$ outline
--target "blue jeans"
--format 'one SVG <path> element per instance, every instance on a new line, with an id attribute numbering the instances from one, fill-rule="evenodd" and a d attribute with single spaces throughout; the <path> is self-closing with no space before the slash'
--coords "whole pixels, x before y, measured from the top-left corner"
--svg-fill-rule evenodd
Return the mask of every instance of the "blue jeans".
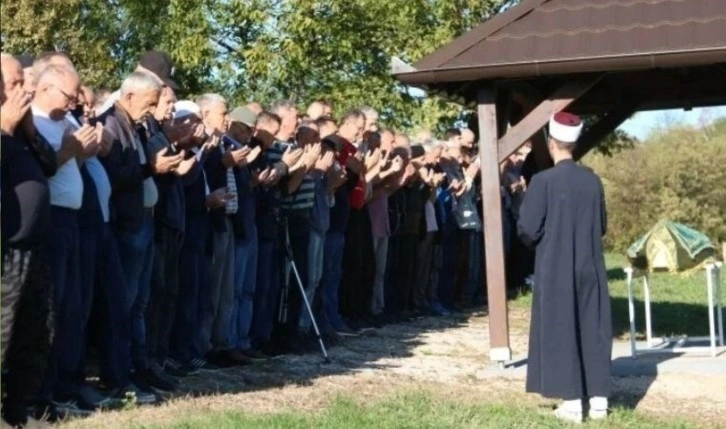
<path id="1" fill-rule="evenodd" d="M 115 230 L 123 273 L 127 288 L 126 307 L 130 317 L 131 357 L 134 368 L 138 371 L 144 370 L 149 367 L 146 337 L 146 331 L 145 314 L 149 299 L 154 250 L 154 221 L 150 212 L 143 216 L 141 228 L 134 232 Z"/>
<path id="2" fill-rule="evenodd" d="M 234 281 L 235 285 L 234 296 L 234 303 L 229 332 L 229 342 L 235 348 L 241 350 L 247 350 L 251 347 L 250 332 L 252 323 L 257 275 L 258 253 L 258 241 L 256 228 L 251 229 L 247 228 L 244 232 L 248 235 L 243 240 L 237 240 L 235 246 L 235 254 Z"/>
<path id="3" fill-rule="evenodd" d="M 339 291 L 342 279 L 343 254 L 345 243 L 345 234 L 341 232 L 327 232 L 324 245 L 324 272 L 322 280 L 322 300 L 321 323 L 323 326 L 323 331 L 334 329 L 342 329 L 344 325 L 339 309 Z"/>
<path id="4" fill-rule="evenodd" d="M 262 345 L 270 342 L 275 320 L 278 313 L 278 300 L 281 284 L 280 265 L 282 261 L 280 248 L 277 242 L 272 240 L 260 240 L 258 244 L 258 254 L 257 277 L 251 335 L 253 342 L 257 345 Z"/>
<path id="5" fill-rule="evenodd" d="M 41 400 L 50 400 L 52 396 L 74 394 L 77 389 L 76 377 L 83 343 L 79 334 L 83 323 L 81 296 L 78 212 L 74 210 L 52 206 L 50 214 L 52 221 L 47 238 L 53 284 L 54 335 L 49 362 L 41 393 Z"/>
<path id="6" fill-rule="evenodd" d="M 311 229 L 310 232 L 308 247 L 308 280 L 305 291 L 306 297 L 312 309 L 316 292 L 320 283 L 323 274 L 324 254 L 325 233 Z M 311 319 L 303 301 L 301 304 L 298 328 L 299 332 L 306 333 L 311 328 Z"/>

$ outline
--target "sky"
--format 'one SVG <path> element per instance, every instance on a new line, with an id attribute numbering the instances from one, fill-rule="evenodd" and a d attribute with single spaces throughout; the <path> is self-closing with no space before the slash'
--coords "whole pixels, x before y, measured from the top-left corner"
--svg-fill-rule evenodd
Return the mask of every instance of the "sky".
<path id="1" fill-rule="evenodd" d="M 700 126 L 705 125 L 719 118 L 726 117 L 726 106 L 718 106 L 720 107 L 702 108 L 695 108 L 690 111 L 685 111 L 682 109 L 640 112 L 636 113 L 633 117 L 623 123 L 619 128 L 620 129 L 636 137 L 640 140 L 644 140 L 654 131 L 679 125 L 683 125 Z"/>

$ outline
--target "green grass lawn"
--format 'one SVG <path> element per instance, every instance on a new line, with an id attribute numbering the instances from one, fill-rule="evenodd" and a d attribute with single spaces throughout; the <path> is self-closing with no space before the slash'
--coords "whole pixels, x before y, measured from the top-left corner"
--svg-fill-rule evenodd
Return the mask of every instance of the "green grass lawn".
<path id="1" fill-rule="evenodd" d="M 708 318 L 705 271 L 700 270 L 685 274 L 653 273 L 650 278 L 651 292 L 651 304 L 653 331 L 654 336 L 708 336 Z M 612 300 L 613 326 L 615 337 L 629 340 L 628 293 L 624 268 L 628 266 L 627 258 L 617 254 L 606 254 L 606 263 L 608 271 L 610 293 Z M 645 326 L 642 279 L 637 278 L 633 281 L 635 301 L 636 324 L 638 340 L 644 338 Z M 509 304 L 515 307 L 528 309 L 531 305 L 531 294 L 520 297 Z"/>
<path id="2" fill-rule="evenodd" d="M 572 426 L 563 423 L 553 417 L 550 410 L 525 403 L 504 405 L 498 404 L 473 404 L 471 398 L 460 401 L 443 400 L 425 392 L 413 392 L 392 397 L 370 405 L 362 405 L 349 398 L 338 398 L 323 410 L 312 414 L 296 412 L 273 414 L 246 414 L 242 412 L 197 413 L 191 416 L 180 416 L 178 421 L 165 424 L 145 424 L 134 427 L 151 429 L 172 428 L 217 428 L 262 429 L 266 428 L 283 429 L 303 428 L 326 429 L 361 428 L 384 429 L 463 428 L 556 428 Z M 684 421 L 660 420 L 637 414 L 631 410 L 615 409 L 607 421 L 592 422 L 585 425 L 594 428 L 683 429 L 700 427 Z"/>

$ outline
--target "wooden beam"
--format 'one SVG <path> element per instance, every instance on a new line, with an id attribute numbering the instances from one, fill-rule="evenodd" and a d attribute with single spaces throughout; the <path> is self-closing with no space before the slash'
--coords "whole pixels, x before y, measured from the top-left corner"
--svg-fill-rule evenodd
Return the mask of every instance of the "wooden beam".
<path id="1" fill-rule="evenodd" d="M 611 110 L 595 124 L 585 131 L 585 133 L 581 136 L 573 153 L 574 160 L 579 160 L 584 156 L 601 141 L 611 133 L 621 124 L 626 120 L 631 117 L 634 112 L 638 109 L 638 103 L 633 101 L 626 101 L 616 106 Z"/>
<path id="2" fill-rule="evenodd" d="M 496 92 L 493 86 L 481 86 L 477 92 L 479 131 L 479 152 L 481 167 L 483 218 L 484 226 L 483 230 L 485 254 L 484 266 L 487 282 L 490 343 L 490 359 L 501 363 L 511 359 L 511 350 L 509 346 L 508 318 L 507 313 L 505 267 L 499 166 L 497 128 Z"/>
<path id="3" fill-rule="evenodd" d="M 601 79 L 603 75 L 601 74 L 584 79 L 569 81 L 556 90 L 553 94 L 543 101 L 528 114 L 519 122 L 511 128 L 508 131 L 499 141 L 499 161 L 503 161 L 514 152 L 526 141 L 531 138 L 534 134 L 545 126 L 553 114 L 563 110 L 578 98 L 584 94 Z"/>

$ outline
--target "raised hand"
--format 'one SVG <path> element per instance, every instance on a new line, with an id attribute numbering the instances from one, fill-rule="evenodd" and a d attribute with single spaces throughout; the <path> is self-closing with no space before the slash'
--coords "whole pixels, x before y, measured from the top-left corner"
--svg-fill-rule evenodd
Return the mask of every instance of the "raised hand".
<path id="1" fill-rule="evenodd" d="M 235 150 L 227 150 L 223 157 L 223 165 L 228 168 L 236 166 L 240 167 L 247 164 L 247 157 L 251 151 L 250 148 L 245 146 Z"/>
<path id="2" fill-rule="evenodd" d="M 403 164 L 404 166 L 403 160 L 400 156 L 396 156 L 392 161 L 389 170 L 393 173 L 397 173 L 403 170 Z"/>
<path id="3" fill-rule="evenodd" d="M 174 170 L 174 173 L 179 176 L 183 176 L 189 173 L 196 163 L 196 157 L 193 156 L 187 159 L 184 159 L 187 154 L 183 150 L 181 154 L 183 159 Z"/>
<path id="4" fill-rule="evenodd" d="M 165 154 L 169 147 L 164 147 L 157 152 L 154 156 L 153 163 L 153 168 L 155 173 L 160 174 L 165 174 L 170 172 L 178 167 L 180 163 L 183 159 L 183 153 L 167 155 Z"/>
<path id="5" fill-rule="evenodd" d="M 219 146 L 219 142 L 222 140 L 218 134 L 214 134 L 210 136 L 209 136 L 200 148 L 203 153 L 208 153 L 213 149 Z"/>
<path id="6" fill-rule="evenodd" d="M 306 170 L 309 171 L 316 165 L 316 163 L 320 156 L 322 149 L 321 143 L 316 143 L 306 147 L 307 151 L 306 155 L 305 164 Z"/>
<path id="7" fill-rule="evenodd" d="M 328 176 L 329 179 L 328 184 L 328 191 L 331 192 L 335 190 L 341 186 L 346 182 L 347 176 L 345 169 L 339 167 L 336 169 L 331 169 Z"/>
<path id="8" fill-rule="evenodd" d="M 334 161 L 334 154 L 332 151 L 328 151 L 321 157 L 316 161 L 315 165 L 315 169 L 324 173 L 327 173 L 333 165 Z"/>
<path id="9" fill-rule="evenodd" d="M 265 182 L 269 176 L 271 172 L 272 171 L 270 167 L 266 167 L 265 169 L 256 171 L 252 173 L 251 180 L 251 184 L 253 187 Z"/>
<path id="10" fill-rule="evenodd" d="M 365 166 L 366 170 L 370 170 L 374 168 L 380 161 L 382 156 L 380 148 L 378 148 L 373 151 L 366 154 L 365 159 Z"/>
<path id="11" fill-rule="evenodd" d="M 472 179 L 476 177 L 480 170 L 480 166 L 477 162 L 472 162 L 467 168 L 465 172 L 466 177 Z"/>
<path id="12" fill-rule="evenodd" d="M 288 171 L 292 171 L 292 167 L 296 167 L 303 155 L 303 150 L 299 148 L 292 149 L 292 147 L 288 147 L 285 151 L 282 156 L 282 162 L 288 167 Z"/>
<path id="13" fill-rule="evenodd" d="M 26 116 L 30 108 L 31 104 L 32 96 L 23 91 L 15 91 L 0 107 L 0 118 L 2 131 L 9 135 L 13 135 L 16 129 Z"/>
<path id="14" fill-rule="evenodd" d="M 230 194 L 228 194 L 227 189 L 223 187 L 224 188 L 219 188 L 207 195 L 206 199 L 206 203 L 208 207 L 214 209 L 222 207 L 231 199 Z"/>
<path id="15" fill-rule="evenodd" d="M 99 150 L 98 154 L 101 156 L 105 156 L 109 153 L 111 149 L 113 144 L 113 140 L 111 136 L 104 126 L 100 123 L 101 122 L 97 123 L 95 128 L 97 140 L 99 144 Z"/>
<path id="16" fill-rule="evenodd" d="M 261 153 L 261 148 L 258 146 L 254 147 L 256 148 L 252 148 L 246 157 L 246 163 L 249 164 L 253 163 L 259 156 Z"/>
<path id="17" fill-rule="evenodd" d="M 346 166 L 352 171 L 356 173 L 360 173 L 364 166 L 364 154 L 360 152 L 356 152 L 354 156 L 348 157 L 347 164 Z"/>
<path id="18" fill-rule="evenodd" d="M 78 142 L 79 146 L 77 146 L 78 150 L 77 155 L 84 158 L 90 157 L 96 155 L 99 149 L 98 133 L 96 128 L 85 123 L 81 128 L 77 129 L 72 135 Z"/>

